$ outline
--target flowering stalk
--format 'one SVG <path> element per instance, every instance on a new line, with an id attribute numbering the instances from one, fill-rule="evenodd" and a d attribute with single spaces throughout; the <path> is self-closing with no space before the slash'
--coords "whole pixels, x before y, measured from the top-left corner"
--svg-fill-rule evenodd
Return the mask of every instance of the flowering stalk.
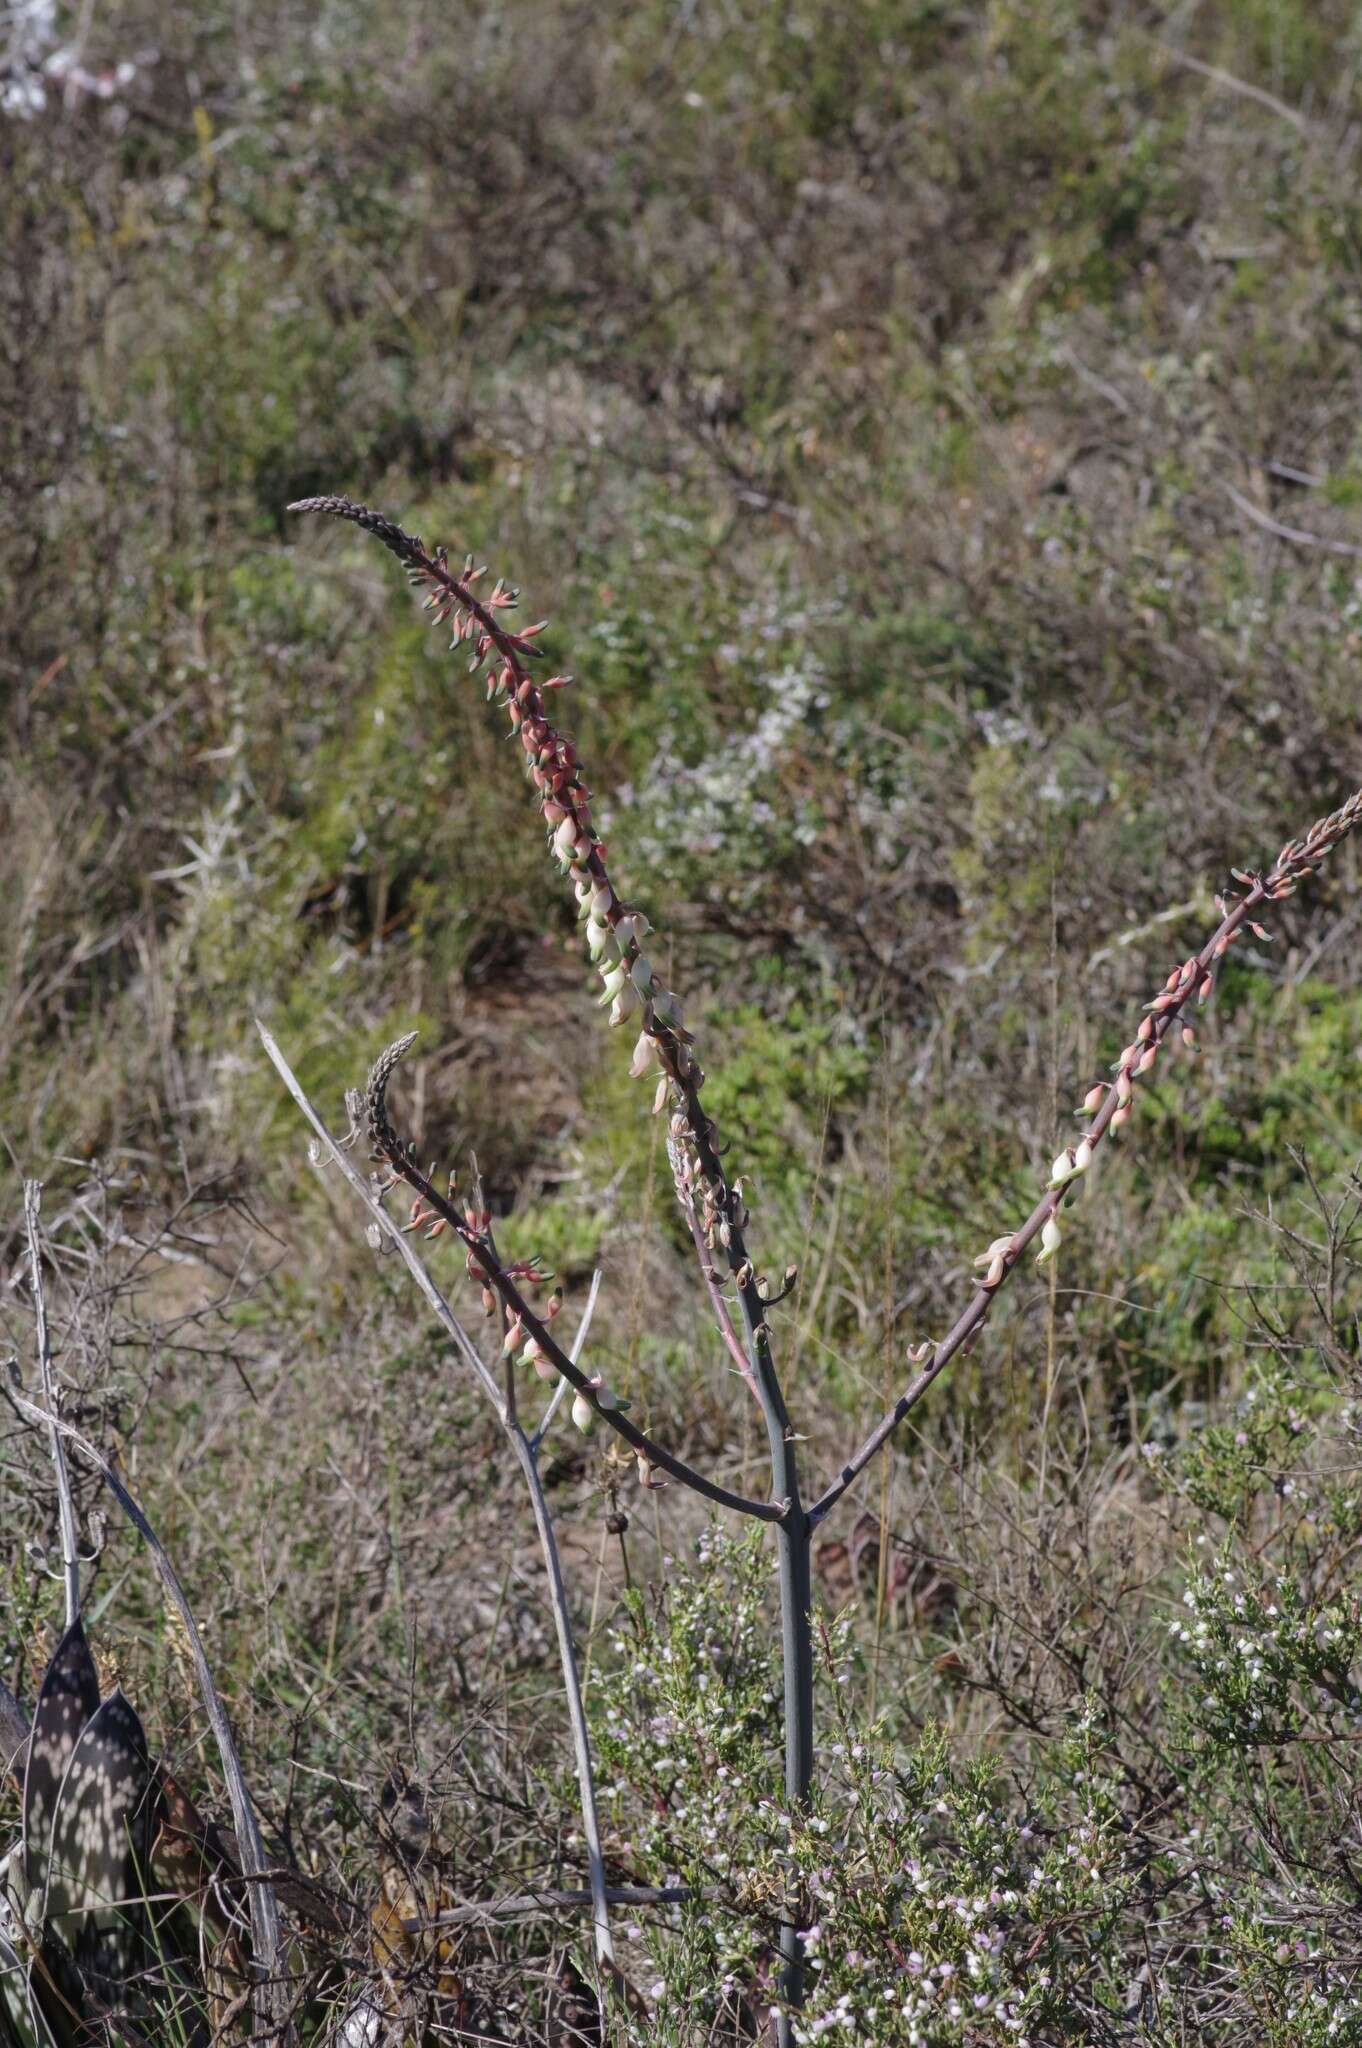
<path id="1" fill-rule="evenodd" d="M 614 890 L 605 847 L 593 829 L 589 797 L 573 742 L 552 724 L 545 696 L 572 680 L 557 674 L 536 682 L 531 667 L 543 654 L 535 643 L 545 622 L 514 632 L 502 621 L 517 596 L 499 580 L 483 600 L 473 589 L 484 573 L 467 557 L 462 575 L 451 573 L 446 549 L 432 553 L 392 521 L 339 495 L 299 500 L 288 509 L 339 517 L 373 534 L 399 559 L 438 623 L 452 626 L 451 647 L 469 647 L 471 673 L 487 669 L 487 698 L 506 710 L 512 734 L 518 736 L 555 857 L 572 880 L 591 958 L 598 963 L 613 1028 L 637 1018 L 641 1027 L 630 1070 L 639 1079 L 657 1072 L 653 1112 L 668 1111 L 668 1149 L 679 1200 L 698 1220 L 697 1247 L 722 1252 L 738 1292 L 749 1362 L 767 1431 L 775 1507 L 740 1500 L 676 1461 L 646 1450 L 652 1461 L 715 1501 L 776 1522 L 785 1678 L 786 1790 L 792 1809 L 807 1799 L 813 1768 L 813 1683 L 810 1532 L 801 1502 L 794 1435 L 772 1354 L 765 1295 L 745 1246 L 746 1213 L 740 1184 L 730 1183 L 722 1165 L 718 1135 L 701 1102 L 704 1077 L 674 993 L 663 983 L 645 949 L 649 921 Z M 803 1965 L 796 1917 L 781 1929 L 784 1994 L 789 2006 L 800 2003 Z M 437 1210 L 440 1202 L 406 1153 L 393 1168 Z M 526 1320 L 522 1302 L 520 1320 L 561 1373 L 566 1361 L 542 1328 Z M 502 1303 L 514 1308 L 520 1297 L 510 1281 L 478 1256 Z M 627 1439 L 647 1441 L 614 1412 L 605 1419 Z M 781 2017 L 782 2048 L 792 2039 L 788 2016 Z M 589 1385 L 572 1380 L 578 1394 L 591 1395 Z M 450 1205 L 449 1219 L 469 1243 Z"/>
<path id="2" fill-rule="evenodd" d="M 922 1368 L 895 1404 L 809 1510 L 809 1525 L 817 1526 L 876 1455 L 952 1358 L 975 1339 L 990 1315 L 996 1297 L 1028 1247 L 1039 1237 L 1038 1263 L 1047 1263 L 1060 1245 L 1059 1211 L 1109 1132 L 1119 1130 L 1133 1115 L 1136 1082 L 1149 1073 L 1176 1026 L 1190 1047 L 1196 1034 L 1183 1015 L 1192 1001 L 1204 1005 L 1212 995 L 1221 962 L 1247 928 L 1266 943 L 1271 936 L 1252 914 L 1264 904 L 1288 898 L 1362 818 L 1362 788 L 1338 809 L 1315 823 L 1304 838 L 1289 840 L 1266 875 L 1235 869 L 1233 901 L 1215 898 L 1223 920 L 1202 948 L 1170 973 L 1161 991 L 1146 1005 L 1139 1028 L 1116 1062 L 1112 1082 L 1095 1084 L 1084 1099 L 1083 1113 L 1092 1119 L 1076 1146 L 1063 1148 L 1053 1164 L 1049 1185 L 1021 1226 L 1009 1236 L 999 1237 L 973 1262 L 986 1270 L 975 1294 L 941 1344 L 909 1350 L 910 1361 Z"/>

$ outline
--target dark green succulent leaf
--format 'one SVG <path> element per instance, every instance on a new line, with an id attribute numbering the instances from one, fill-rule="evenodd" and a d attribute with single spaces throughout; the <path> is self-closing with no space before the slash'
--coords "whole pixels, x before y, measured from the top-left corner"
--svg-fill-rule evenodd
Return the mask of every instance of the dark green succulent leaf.
<path id="1" fill-rule="evenodd" d="M 99 1680 L 81 1622 L 78 1617 L 63 1635 L 44 1674 L 30 1736 L 23 1795 L 23 1869 L 30 1895 L 45 1888 L 53 1825 L 63 1780 L 83 1731 L 100 1704 Z"/>
<path id="2" fill-rule="evenodd" d="M 46 2048 L 49 2042 L 56 2048 L 89 2048 L 91 2037 L 87 2004 L 83 1985 L 73 1960 L 59 1939 L 48 1930 L 44 1936 L 41 1954 L 28 1967 L 28 1989 L 31 2010 L 41 2023 L 38 2039 L 39 2048 Z"/>

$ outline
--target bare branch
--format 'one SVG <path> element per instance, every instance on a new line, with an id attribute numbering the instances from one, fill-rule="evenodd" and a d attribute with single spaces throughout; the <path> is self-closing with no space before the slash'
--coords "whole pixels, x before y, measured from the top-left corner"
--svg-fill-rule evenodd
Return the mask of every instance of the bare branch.
<path id="1" fill-rule="evenodd" d="M 554 1619 L 578 1778 L 580 1804 L 595 1906 L 594 1927 L 597 1958 L 612 1967 L 614 1963 L 589 1740 L 558 1548 L 536 1461 L 538 1436 L 532 1443 L 509 1410 L 502 1392 L 408 1239 L 375 1196 L 328 1131 L 268 1030 L 255 1020 L 267 1054 L 328 1152 L 374 1217 L 378 1227 L 396 1248 L 460 1354 L 473 1368 L 508 1437 L 527 1484 L 548 1578 L 549 1601 Z M 585 1341 L 600 1279 L 597 1274 L 576 1339 L 574 1358 Z"/>
<path id="2" fill-rule="evenodd" d="M 550 1605 L 553 1613 L 566 1694 L 590 1876 L 596 1953 L 600 1961 L 613 1965 L 614 1958 L 588 1730 L 558 1549 L 534 1451 L 522 1429 L 517 1425 L 508 1432 L 527 1485 L 549 1580 Z"/>
<path id="3" fill-rule="evenodd" d="M 24 1209 L 35 1311 L 38 1359 L 44 1406 L 53 1416 L 59 1411 L 54 1386 L 42 1271 L 39 1229 L 42 1183 L 30 1180 L 24 1182 Z M 66 1625 L 68 1629 L 79 1618 L 81 1603 L 80 1566 L 73 1494 L 60 1433 L 54 1425 L 49 1432 L 58 1499 L 66 1605 Z"/>
<path id="4" fill-rule="evenodd" d="M 404 1919 L 401 1924 L 406 1931 L 416 1932 L 435 1927 L 468 1925 L 544 1914 L 593 1904 L 593 1892 L 575 1889 L 552 1889 L 456 1906 L 424 1918 Z M 604 1897 L 609 1905 L 638 1907 L 661 1906 L 720 1897 L 717 1888 L 677 1885 L 660 1887 L 634 1886 L 606 1887 Z"/>
<path id="5" fill-rule="evenodd" d="M 574 1364 L 578 1364 L 588 1336 L 601 1284 L 601 1272 L 598 1267 L 593 1273 L 587 1300 L 568 1354 Z M 565 1379 L 560 1378 L 539 1425 L 530 1440 L 530 1448 L 537 1454 L 560 1405 L 567 1393 L 570 1383 Z"/>

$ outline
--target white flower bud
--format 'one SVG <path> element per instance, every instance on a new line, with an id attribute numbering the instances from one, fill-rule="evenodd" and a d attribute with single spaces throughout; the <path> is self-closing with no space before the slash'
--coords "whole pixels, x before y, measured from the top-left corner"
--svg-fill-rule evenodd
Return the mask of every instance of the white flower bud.
<path id="1" fill-rule="evenodd" d="M 1041 1249 L 1036 1258 L 1037 1265 L 1043 1265 L 1051 1259 L 1060 1247 L 1062 1240 L 1061 1232 L 1056 1217 L 1052 1214 L 1046 1221 L 1041 1234 Z"/>
<path id="2" fill-rule="evenodd" d="M 601 1006 L 614 1001 L 626 984 L 627 973 L 622 963 L 616 963 L 613 967 L 601 969 L 603 992 L 600 1002 Z"/>
<path id="3" fill-rule="evenodd" d="M 1052 1167 L 1050 1187 L 1057 1187 L 1085 1172 L 1092 1159 L 1092 1148 L 1090 1143 L 1085 1137 L 1077 1148 L 1067 1148 L 1057 1156 Z"/>
<path id="4" fill-rule="evenodd" d="M 657 1059 L 657 1044 L 645 1030 L 639 1036 L 633 1055 L 629 1071 L 632 1078 L 643 1078 Z"/>
<path id="5" fill-rule="evenodd" d="M 628 1020 L 638 1009 L 638 997 L 631 984 L 626 984 L 614 998 L 609 1017 L 610 1026 L 614 1027 Z"/>
<path id="6" fill-rule="evenodd" d="M 555 855 L 563 866 L 569 865 L 575 857 L 577 826 L 574 816 L 568 815 L 563 818 L 554 831 L 552 843 Z"/>
<path id="7" fill-rule="evenodd" d="M 583 1393 L 577 1392 L 571 1406 L 571 1414 L 574 1425 L 585 1435 L 591 1435 L 595 1427 L 597 1416 L 592 1404 Z"/>
<path id="8" fill-rule="evenodd" d="M 599 960 L 611 937 L 611 929 L 608 924 L 589 917 L 586 929 L 586 941 L 592 961 Z"/>

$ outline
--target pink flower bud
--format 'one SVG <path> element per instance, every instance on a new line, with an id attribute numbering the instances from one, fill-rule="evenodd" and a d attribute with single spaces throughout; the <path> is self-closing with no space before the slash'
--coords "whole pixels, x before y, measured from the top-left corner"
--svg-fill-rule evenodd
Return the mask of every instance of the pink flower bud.
<path id="1" fill-rule="evenodd" d="M 1107 1091 L 1105 1084 L 1096 1083 L 1088 1092 L 1084 1099 L 1083 1108 L 1086 1113 L 1091 1113 L 1098 1109 L 1105 1098 Z"/>

